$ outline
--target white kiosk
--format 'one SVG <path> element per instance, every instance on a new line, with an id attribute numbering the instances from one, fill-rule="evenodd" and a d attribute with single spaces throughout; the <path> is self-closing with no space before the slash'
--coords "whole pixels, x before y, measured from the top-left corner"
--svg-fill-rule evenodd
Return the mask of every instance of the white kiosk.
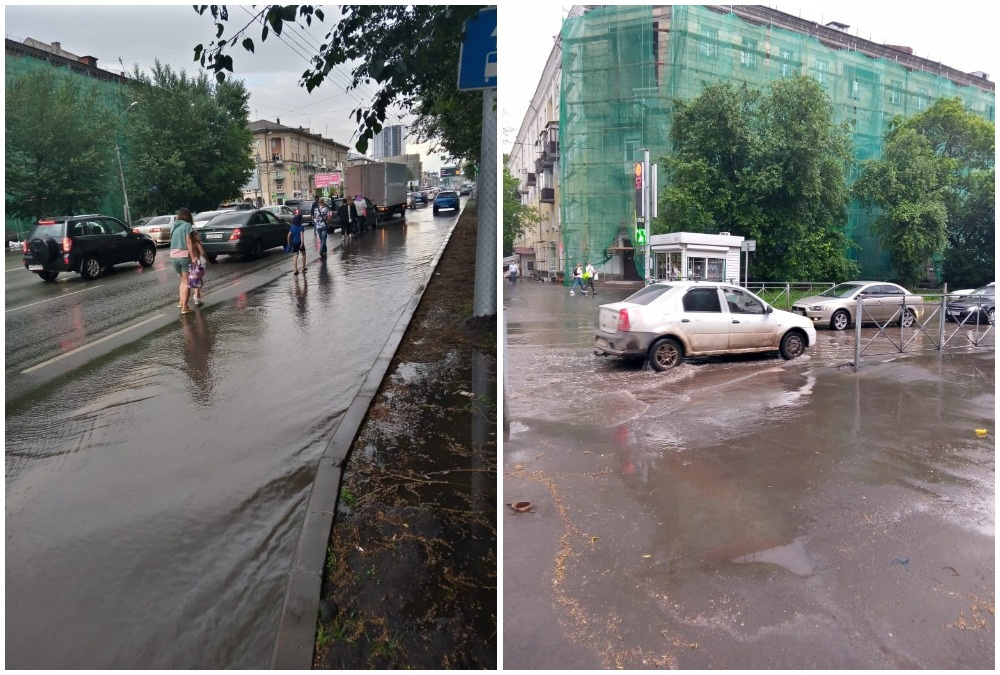
<path id="1" fill-rule="evenodd" d="M 723 281 L 739 284 L 741 280 L 741 245 L 745 237 L 732 236 L 727 233 L 709 234 L 682 232 L 652 235 L 649 240 L 651 264 L 647 273 L 651 282 L 669 280 L 690 280 Z"/>

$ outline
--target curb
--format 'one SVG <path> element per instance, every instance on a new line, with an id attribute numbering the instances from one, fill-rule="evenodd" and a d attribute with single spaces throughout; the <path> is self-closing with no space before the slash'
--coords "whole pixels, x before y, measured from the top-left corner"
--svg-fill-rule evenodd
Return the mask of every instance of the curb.
<path id="1" fill-rule="evenodd" d="M 415 311 L 464 212 L 463 207 L 428 268 L 427 272 L 400 317 L 320 459 L 288 578 L 274 650 L 270 665 L 271 669 L 311 669 L 326 553 L 338 501 L 343 466 L 353 443 Z"/>

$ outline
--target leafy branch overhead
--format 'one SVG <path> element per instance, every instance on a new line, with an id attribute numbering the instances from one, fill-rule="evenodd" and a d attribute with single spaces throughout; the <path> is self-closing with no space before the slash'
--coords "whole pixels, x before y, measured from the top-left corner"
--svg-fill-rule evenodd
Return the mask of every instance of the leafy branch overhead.
<path id="1" fill-rule="evenodd" d="M 339 5 L 342 16 L 325 35 L 316 53 L 310 57 L 310 66 L 302 74 L 299 83 L 310 93 L 331 78 L 333 69 L 343 65 L 350 67 L 350 82 L 346 91 L 356 90 L 363 85 L 377 84 L 370 103 L 360 105 L 350 113 L 358 127 L 357 151 L 364 153 L 370 140 L 381 130 L 391 106 L 416 110 L 418 128 L 445 133 L 448 129 L 463 128 L 463 139 L 439 138 L 443 146 L 454 156 L 478 157 L 481 121 L 477 102 L 482 100 L 477 94 L 456 91 L 454 96 L 440 97 L 440 89 L 445 84 L 455 88 L 464 23 L 484 6 L 402 5 Z M 234 61 L 230 51 L 235 43 L 254 54 L 256 28 L 260 27 L 259 39 L 263 43 L 272 33 L 277 36 L 290 27 L 312 26 L 313 18 L 324 23 L 326 16 L 321 8 L 308 5 L 273 6 L 257 11 L 245 25 L 230 33 L 230 16 L 226 6 L 196 6 L 195 11 L 204 16 L 207 9 L 215 22 L 216 38 L 206 46 L 199 44 L 194 49 L 194 60 L 213 72 L 221 83 L 228 73 L 234 73 Z M 467 122 L 475 127 L 474 147 L 470 147 Z M 441 101 L 440 105 L 427 105 L 426 94 Z"/>

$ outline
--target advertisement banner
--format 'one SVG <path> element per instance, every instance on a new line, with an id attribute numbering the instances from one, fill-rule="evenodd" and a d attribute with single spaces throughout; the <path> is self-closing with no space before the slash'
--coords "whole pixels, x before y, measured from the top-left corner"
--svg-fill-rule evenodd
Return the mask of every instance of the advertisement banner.
<path id="1" fill-rule="evenodd" d="M 315 186 L 318 188 L 322 187 L 339 186 L 341 179 L 341 175 L 338 171 L 333 173 L 321 173 L 315 175 Z"/>

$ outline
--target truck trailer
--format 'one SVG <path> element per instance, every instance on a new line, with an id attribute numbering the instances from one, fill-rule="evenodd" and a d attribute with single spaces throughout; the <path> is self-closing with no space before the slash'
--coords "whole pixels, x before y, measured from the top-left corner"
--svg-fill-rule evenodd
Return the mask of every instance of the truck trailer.
<path id="1" fill-rule="evenodd" d="M 370 199 L 376 208 L 378 222 L 393 219 L 396 214 L 405 217 L 407 197 L 407 167 L 403 164 L 383 162 L 357 165 L 346 167 L 344 183 L 345 195 L 354 196 L 361 194 Z"/>

